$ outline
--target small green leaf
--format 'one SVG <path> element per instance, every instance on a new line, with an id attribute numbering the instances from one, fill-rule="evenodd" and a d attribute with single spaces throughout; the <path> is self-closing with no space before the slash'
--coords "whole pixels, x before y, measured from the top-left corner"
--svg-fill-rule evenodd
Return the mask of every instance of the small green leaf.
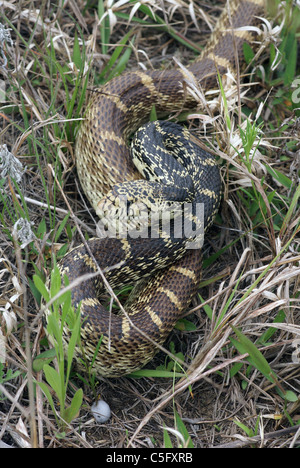
<path id="1" fill-rule="evenodd" d="M 233 331 L 234 331 L 238 338 L 238 341 L 232 338 L 231 339 L 232 343 L 241 354 L 248 354 L 249 356 L 248 361 L 253 365 L 269 380 L 273 383 L 277 382 L 276 381 L 275 375 L 267 361 L 263 355 L 258 349 L 253 342 L 242 333 L 236 327 L 232 326 Z"/>
<path id="2" fill-rule="evenodd" d="M 103 337 L 103 335 L 101 335 L 99 339 L 96 347 L 95 350 L 92 361 L 91 362 L 90 368 L 91 370 L 93 366 L 98 354 L 98 352 L 100 348 Z"/>
<path id="3" fill-rule="evenodd" d="M 296 402 L 298 401 L 298 397 L 297 394 L 290 390 L 287 390 L 284 394 L 285 399 L 290 402 Z"/>
<path id="4" fill-rule="evenodd" d="M 213 311 L 209 304 L 207 304 L 203 306 L 205 312 L 210 320 L 212 320 L 213 315 Z M 206 302 L 205 301 L 201 295 L 199 293 L 198 296 L 202 303 Z"/>
<path id="5" fill-rule="evenodd" d="M 246 42 L 243 43 L 243 47 L 244 57 L 247 64 L 248 64 L 252 61 L 255 56 L 255 55 L 250 45 Z"/>
<path id="6" fill-rule="evenodd" d="M 38 372 L 43 369 L 43 368 L 45 364 L 49 364 L 56 356 L 56 352 L 54 348 L 50 348 L 52 349 L 46 350 L 47 351 L 41 353 L 37 356 L 35 358 L 33 361 L 33 370 L 36 372 Z"/>
<path id="7" fill-rule="evenodd" d="M 62 221 L 59 226 L 55 235 L 55 237 L 54 242 L 58 242 L 60 236 L 69 218 L 70 214 L 68 213 Z"/>
<path id="8" fill-rule="evenodd" d="M 80 329 L 81 323 L 80 319 L 81 319 L 80 313 L 78 313 L 76 319 L 73 330 L 72 331 L 67 350 L 67 380 L 69 377 L 69 375 L 73 358 L 74 356 L 75 347 L 78 342 L 80 335 Z"/>
<path id="9" fill-rule="evenodd" d="M 150 115 L 150 119 L 148 119 L 152 122 L 157 120 L 157 114 L 155 105 L 153 105 L 151 109 Z"/>
<path id="10" fill-rule="evenodd" d="M 82 66 L 82 60 L 80 47 L 78 39 L 77 31 L 75 31 L 74 44 L 73 49 L 73 53 L 72 57 L 73 61 L 78 69 L 80 70 Z"/>
<path id="11" fill-rule="evenodd" d="M 168 431 L 165 426 L 164 424 L 163 434 L 164 446 L 164 448 L 169 448 L 167 449 L 173 448 L 173 447 Z"/>
<path id="12" fill-rule="evenodd" d="M 57 371 L 52 367 L 47 364 L 45 364 L 43 368 L 45 375 L 46 379 L 48 383 L 56 393 L 61 405 L 64 404 L 64 398 L 63 391 L 61 387 L 61 384 L 60 377 Z"/>
<path id="13" fill-rule="evenodd" d="M 60 290 L 61 286 L 61 278 L 59 270 L 57 266 L 55 266 L 52 271 L 51 274 L 51 279 L 50 294 L 53 299 Z"/>
<path id="14" fill-rule="evenodd" d="M 50 337 L 53 337 L 58 343 L 60 340 L 61 334 L 59 324 L 55 315 L 53 313 L 49 315 L 47 319 L 48 323 L 47 324 L 47 332 Z"/>
<path id="15" fill-rule="evenodd" d="M 180 319 L 175 325 L 175 329 L 183 331 L 195 331 L 197 328 L 194 323 L 186 319 Z"/>
<path id="16" fill-rule="evenodd" d="M 82 404 L 83 398 L 83 392 L 81 388 L 76 391 L 76 392 L 72 399 L 71 404 L 70 406 L 63 411 L 63 415 L 62 416 L 64 420 L 68 423 L 71 423 L 73 419 L 77 417 L 79 413 Z"/>
<path id="17" fill-rule="evenodd" d="M 234 377 L 239 371 L 242 367 L 243 365 L 244 364 L 240 362 L 236 362 L 235 365 L 234 363 L 230 370 L 230 377 Z"/>
<path id="18" fill-rule="evenodd" d="M 271 327 L 264 332 L 259 339 L 258 338 L 257 344 L 265 344 L 269 341 L 272 336 L 278 329 L 275 325 L 274 327 Z M 276 315 L 273 321 L 274 324 L 284 322 L 284 321 L 286 317 L 284 310 L 281 309 Z"/>
<path id="19" fill-rule="evenodd" d="M 38 384 L 42 390 L 46 397 L 56 418 L 57 420 L 57 415 L 56 410 L 52 396 L 50 391 L 48 387 L 45 383 L 46 382 L 38 382 Z"/>
<path id="20" fill-rule="evenodd" d="M 265 165 L 265 167 L 268 173 L 276 180 L 285 187 L 289 189 L 291 188 L 292 184 L 292 180 L 289 178 L 284 174 L 278 170 L 267 165 Z"/>
<path id="21" fill-rule="evenodd" d="M 41 294 L 37 287 L 35 285 L 33 281 L 29 277 L 27 278 L 29 285 L 30 289 L 34 297 L 38 304 L 42 303 L 41 302 Z"/>
<path id="22" fill-rule="evenodd" d="M 176 426 L 177 430 L 181 433 L 186 443 L 186 448 L 194 448 L 194 446 L 190 436 L 184 424 L 177 411 L 175 410 L 174 409 L 175 414 L 175 418 Z"/>
<path id="23" fill-rule="evenodd" d="M 253 431 L 252 429 L 247 427 L 246 425 L 241 422 L 237 420 L 234 420 L 234 423 L 241 429 L 245 432 L 248 437 L 253 437 L 254 435 Z"/>
<path id="24" fill-rule="evenodd" d="M 46 226 L 46 222 L 44 217 L 39 224 L 38 228 L 37 229 L 37 234 L 39 238 L 42 238 L 44 234 L 45 234 L 47 229 Z"/>
<path id="25" fill-rule="evenodd" d="M 48 301 L 49 303 L 50 297 L 49 293 L 44 283 L 40 277 L 36 275 L 33 276 L 33 281 L 35 286 L 47 303 Z"/>
<path id="26" fill-rule="evenodd" d="M 286 53 L 286 65 L 284 73 L 284 84 L 287 85 L 291 83 L 295 77 L 296 73 L 297 59 L 297 39 L 294 33 L 289 33 L 288 36 L 285 53 Z"/>

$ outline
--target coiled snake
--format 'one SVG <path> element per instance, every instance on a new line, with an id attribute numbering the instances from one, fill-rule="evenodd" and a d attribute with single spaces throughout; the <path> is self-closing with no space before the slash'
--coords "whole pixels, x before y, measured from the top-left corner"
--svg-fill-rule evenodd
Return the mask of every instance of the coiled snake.
<path id="1" fill-rule="evenodd" d="M 102 200 L 109 193 L 109 200 L 123 193 L 121 183 L 125 181 L 131 188 L 141 177 L 133 163 L 128 146 L 129 136 L 149 119 L 150 111 L 154 105 L 158 115 L 167 115 L 173 112 L 195 107 L 195 99 L 186 90 L 183 84 L 187 79 L 194 80 L 205 90 L 217 85 L 217 69 L 221 76 L 230 70 L 234 74 L 237 56 L 243 60 L 243 42 L 252 43 L 256 36 L 250 30 L 238 29 L 244 26 L 256 24 L 265 7 L 265 0 L 232 1 L 227 4 L 203 53 L 187 70 L 180 68 L 170 70 L 126 73 L 113 79 L 97 92 L 93 93 L 77 135 L 75 153 L 79 178 L 84 191 L 94 209 L 103 214 L 104 207 L 111 206 Z M 76 306 L 81 300 L 81 313 L 83 317 L 82 336 L 85 358 L 91 361 L 101 335 L 102 341 L 94 365 L 97 373 L 108 376 L 118 376 L 129 373 L 144 366 L 158 350 L 155 343 L 162 344 L 197 290 L 201 272 L 200 249 L 186 249 L 186 240 L 177 241 L 169 237 L 156 239 L 106 236 L 89 240 L 88 246 L 101 269 L 120 264 L 118 268 L 109 269 L 105 275 L 112 288 L 146 278 L 138 285 L 135 298 L 126 309 L 126 316 L 110 313 L 99 303 L 99 294 L 104 289 L 100 278 L 88 280 L 72 290 L 72 301 Z M 204 230 L 209 226 L 219 205 L 220 195 L 220 178 L 216 163 L 211 155 L 201 150 L 194 138 L 186 135 L 184 129 L 175 139 L 187 136 L 190 153 L 183 157 L 176 153 L 172 160 L 180 164 L 185 164 L 183 158 L 192 158 L 196 178 L 191 181 L 195 193 L 205 205 Z M 60 264 L 61 273 L 68 275 L 70 281 L 82 274 L 98 271 L 85 246 L 81 245 L 67 254 Z M 155 123 L 159 133 L 164 133 L 164 126 Z M 150 182 L 151 191 L 147 185 L 145 197 L 150 196 L 153 187 Z M 143 130 L 146 136 L 154 128 Z M 175 184 L 166 182 L 169 190 Z M 155 188 L 160 174 L 156 174 Z M 147 176 L 147 168 L 142 175 Z M 157 162 L 158 169 L 162 162 Z"/>

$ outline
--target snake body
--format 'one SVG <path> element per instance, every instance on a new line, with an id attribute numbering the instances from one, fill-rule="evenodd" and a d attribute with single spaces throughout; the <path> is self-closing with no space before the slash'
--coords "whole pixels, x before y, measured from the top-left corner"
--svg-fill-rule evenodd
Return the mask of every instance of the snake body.
<path id="1" fill-rule="evenodd" d="M 230 70 L 233 74 L 237 66 L 236 56 L 242 64 L 244 42 L 252 43 L 255 38 L 255 33 L 237 28 L 258 23 L 257 17 L 264 13 L 265 0 L 254 0 L 242 1 L 234 0 L 229 2 L 229 10 L 225 8 L 204 51 L 197 60 L 186 69 L 178 68 L 170 70 L 136 71 L 123 74 L 113 79 L 92 96 L 77 135 L 75 151 L 78 173 L 83 190 L 96 212 L 103 213 L 103 201 L 121 191 L 123 182 L 132 186 L 147 174 L 140 174 L 133 163 L 128 144 L 129 137 L 148 120 L 154 105 L 158 116 L 196 107 L 195 99 L 186 90 L 184 84 L 188 80 L 201 85 L 202 89 L 206 90 L 217 85 L 217 69 L 221 76 Z M 81 302 L 81 313 L 83 317 L 82 336 L 84 359 L 91 362 L 101 336 L 102 340 L 94 365 L 97 373 L 108 376 L 120 376 L 140 368 L 150 361 L 157 351 L 157 344 L 162 344 L 196 292 L 201 277 L 201 249 L 186 249 L 188 240 L 164 238 L 159 239 L 120 237 L 91 238 L 88 243 L 89 248 L 112 288 L 128 283 L 138 282 L 134 297 L 126 309 L 126 316 L 110 313 L 100 304 L 99 297 L 104 288 L 100 276 L 86 281 L 72 290 L 72 301 L 75 306 Z M 202 150 L 194 138 L 186 134 L 195 173 L 191 183 L 194 188 L 193 200 L 197 197 L 205 206 L 205 230 L 209 227 L 219 206 L 220 198 L 220 177 L 216 162 L 210 154 Z M 61 274 L 68 274 L 70 282 L 81 274 L 97 272 L 97 266 L 85 246 L 81 245 L 67 254 L 60 263 Z M 163 126 L 155 122 L 159 133 L 163 133 Z M 181 157 L 175 156 L 175 164 L 182 163 Z M 78 348 L 78 356 L 82 358 L 81 352 Z M 116 265 L 122 265 L 118 268 L 110 268 Z"/>

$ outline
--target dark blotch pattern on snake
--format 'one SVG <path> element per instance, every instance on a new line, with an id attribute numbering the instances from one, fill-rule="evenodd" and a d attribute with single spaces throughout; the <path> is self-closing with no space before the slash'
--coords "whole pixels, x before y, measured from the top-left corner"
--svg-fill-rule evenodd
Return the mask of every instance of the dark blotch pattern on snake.
<path id="1" fill-rule="evenodd" d="M 189 154 L 183 164 L 177 149 L 166 165 L 155 154 L 151 157 L 150 170 L 146 165 L 148 148 L 142 162 L 135 161 L 137 149 L 130 153 L 128 141 L 130 136 L 142 125 L 149 120 L 151 110 L 155 105 L 156 113 L 160 116 L 195 107 L 196 103 L 192 95 L 187 92 L 184 83 L 191 79 L 200 84 L 203 90 L 218 86 L 217 69 L 221 76 L 229 71 L 235 74 L 236 53 L 242 65 L 244 42 L 252 43 L 256 38 L 254 32 L 237 29 L 243 26 L 259 23 L 257 16 L 264 16 L 265 0 L 240 1 L 234 0 L 229 2 L 231 20 L 226 6 L 205 49 L 199 58 L 187 68 L 189 74 L 182 68 L 160 71 L 133 71 L 116 77 L 92 95 L 77 136 L 75 151 L 78 175 L 83 189 L 94 209 L 102 216 L 109 203 L 123 194 L 122 183 L 157 200 L 161 193 L 172 201 L 177 197 L 173 188 L 177 183 L 182 189 L 179 198 L 183 200 L 187 193 L 189 202 L 197 200 L 204 203 L 205 230 L 210 226 L 220 202 L 220 178 L 217 165 L 212 155 L 202 150 L 196 139 L 186 132 Z M 94 366 L 97 373 L 108 376 L 120 376 L 140 368 L 152 359 L 157 350 L 156 343 L 162 344 L 196 293 L 201 276 L 201 249 L 186 249 L 189 239 L 161 236 L 157 239 L 139 238 L 95 238 L 88 241 L 89 248 L 112 287 L 119 288 L 122 284 L 138 282 L 134 297 L 126 308 L 126 316 L 109 313 L 100 303 L 103 286 L 100 276 L 87 281 L 72 289 L 72 301 L 75 306 L 81 301 L 82 327 L 82 342 L 86 360 L 91 360 L 101 336 L 102 341 Z M 97 268 L 85 247 L 81 245 L 67 254 L 60 263 L 61 272 L 68 275 L 70 282 L 85 273 L 96 272 Z M 164 124 L 154 123 L 157 128 L 150 127 L 140 137 L 135 137 L 138 146 L 142 138 L 147 142 L 149 132 L 158 130 L 158 134 L 164 131 Z M 173 179 L 160 190 L 158 183 L 165 175 L 165 167 L 169 164 L 173 169 L 169 171 Z M 155 180 L 146 181 L 146 189 L 141 188 L 139 179 L 153 176 L 153 171 Z M 136 168 L 135 164 L 143 170 L 142 175 Z M 183 169 L 180 176 L 178 168 L 181 164 Z M 115 269 L 108 269 L 114 265 L 120 265 Z"/>

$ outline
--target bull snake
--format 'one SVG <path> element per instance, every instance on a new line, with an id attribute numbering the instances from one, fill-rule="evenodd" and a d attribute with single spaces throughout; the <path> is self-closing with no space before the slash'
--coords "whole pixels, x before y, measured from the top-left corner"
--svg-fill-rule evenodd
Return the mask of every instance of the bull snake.
<path id="1" fill-rule="evenodd" d="M 191 78 L 205 90 L 217 86 L 217 69 L 221 76 L 229 71 L 234 73 L 237 53 L 242 64 L 244 42 L 252 43 L 256 35 L 250 31 L 238 29 L 243 26 L 256 24 L 265 7 L 265 0 L 231 1 L 227 4 L 205 49 L 198 59 L 186 69 L 177 67 L 171 70 L 135 71 L 123 74 L 111 80 L 93 95 L 88 105 L 76 138 L 75 152 L 78 175 L 83 189 L 93 208 L 102 216 L 105 211 L 124 191 L 121 184 L 125 182 L 132 189 L 141 177 L 147 178 L 148 170 L 142 162 L 134 161 L 137 166 L 143 166 L 142 176 L 135 166 L 128 145 L 129 137 L 149 119 L 151 109 L 154 105 L 158 115 L 167 115 L 176 111 L 195 108 L 195 98 L 184 89 L 183 82 Z M 162 344 L 196 292 L 201 274 L 201 249 L 186 249 L 187 239 L 182 239 L 178 242 L 170 237 L 156 239 L 142 238 L 132 238 L 118 235 L 114 237 L 95 238 L 88 241 L 88 246 L 101 269 L 121 263 L 120 268 L 113 268 L 104 275 L 113 289 L 123 284 L 137 282 L 135 296 L 126 309 L 126 316 L 109 313 L 100 303 L 99 296 L 104 287 L 99 277 L 87 281 L 72 290 L 72 301 L 75 306 L 81 301 L 81 313 L 83 320 L 81 334 L 85 360 L 91 361 L 101 336 L 102 340 L 94 365 L 97 374 L 111 377 L 127 374 L 142 367 L 149 362 L 157 351 L 156 343 Z M 200 201 L 205 205 L 205 231 L 211 223 L 220 201 L 220 178 L 217 165 L 212 156 L 200 148 L 196 139 L 185 131 L 174 127 L 186 139 L 193 162 L 194 172 L 191 184 L 196 189 L 193 198 L 201 193 Z M 66 274 L 71 281 L 81 274 L 98 271 L 84 244 L 70 251 L 60 263 L 61 274 Z M 143 139 L 155 126 L 157 134 L 164 132 L 164 124 L 157 122 L 150 127 L 142 127 Z M 156 174 L 155 182 L 149 181 L 144 196 L 149 197 L 161 176 Z M 182 157 L 174 154 L 175 164 L 182 163 Z M 166 183 L 169 190 L 176 183 Z M 162 164 L 161 159 L 157 164 L 158 170 Z M 82 357 L 78 348 L 78 357 Z"/>

